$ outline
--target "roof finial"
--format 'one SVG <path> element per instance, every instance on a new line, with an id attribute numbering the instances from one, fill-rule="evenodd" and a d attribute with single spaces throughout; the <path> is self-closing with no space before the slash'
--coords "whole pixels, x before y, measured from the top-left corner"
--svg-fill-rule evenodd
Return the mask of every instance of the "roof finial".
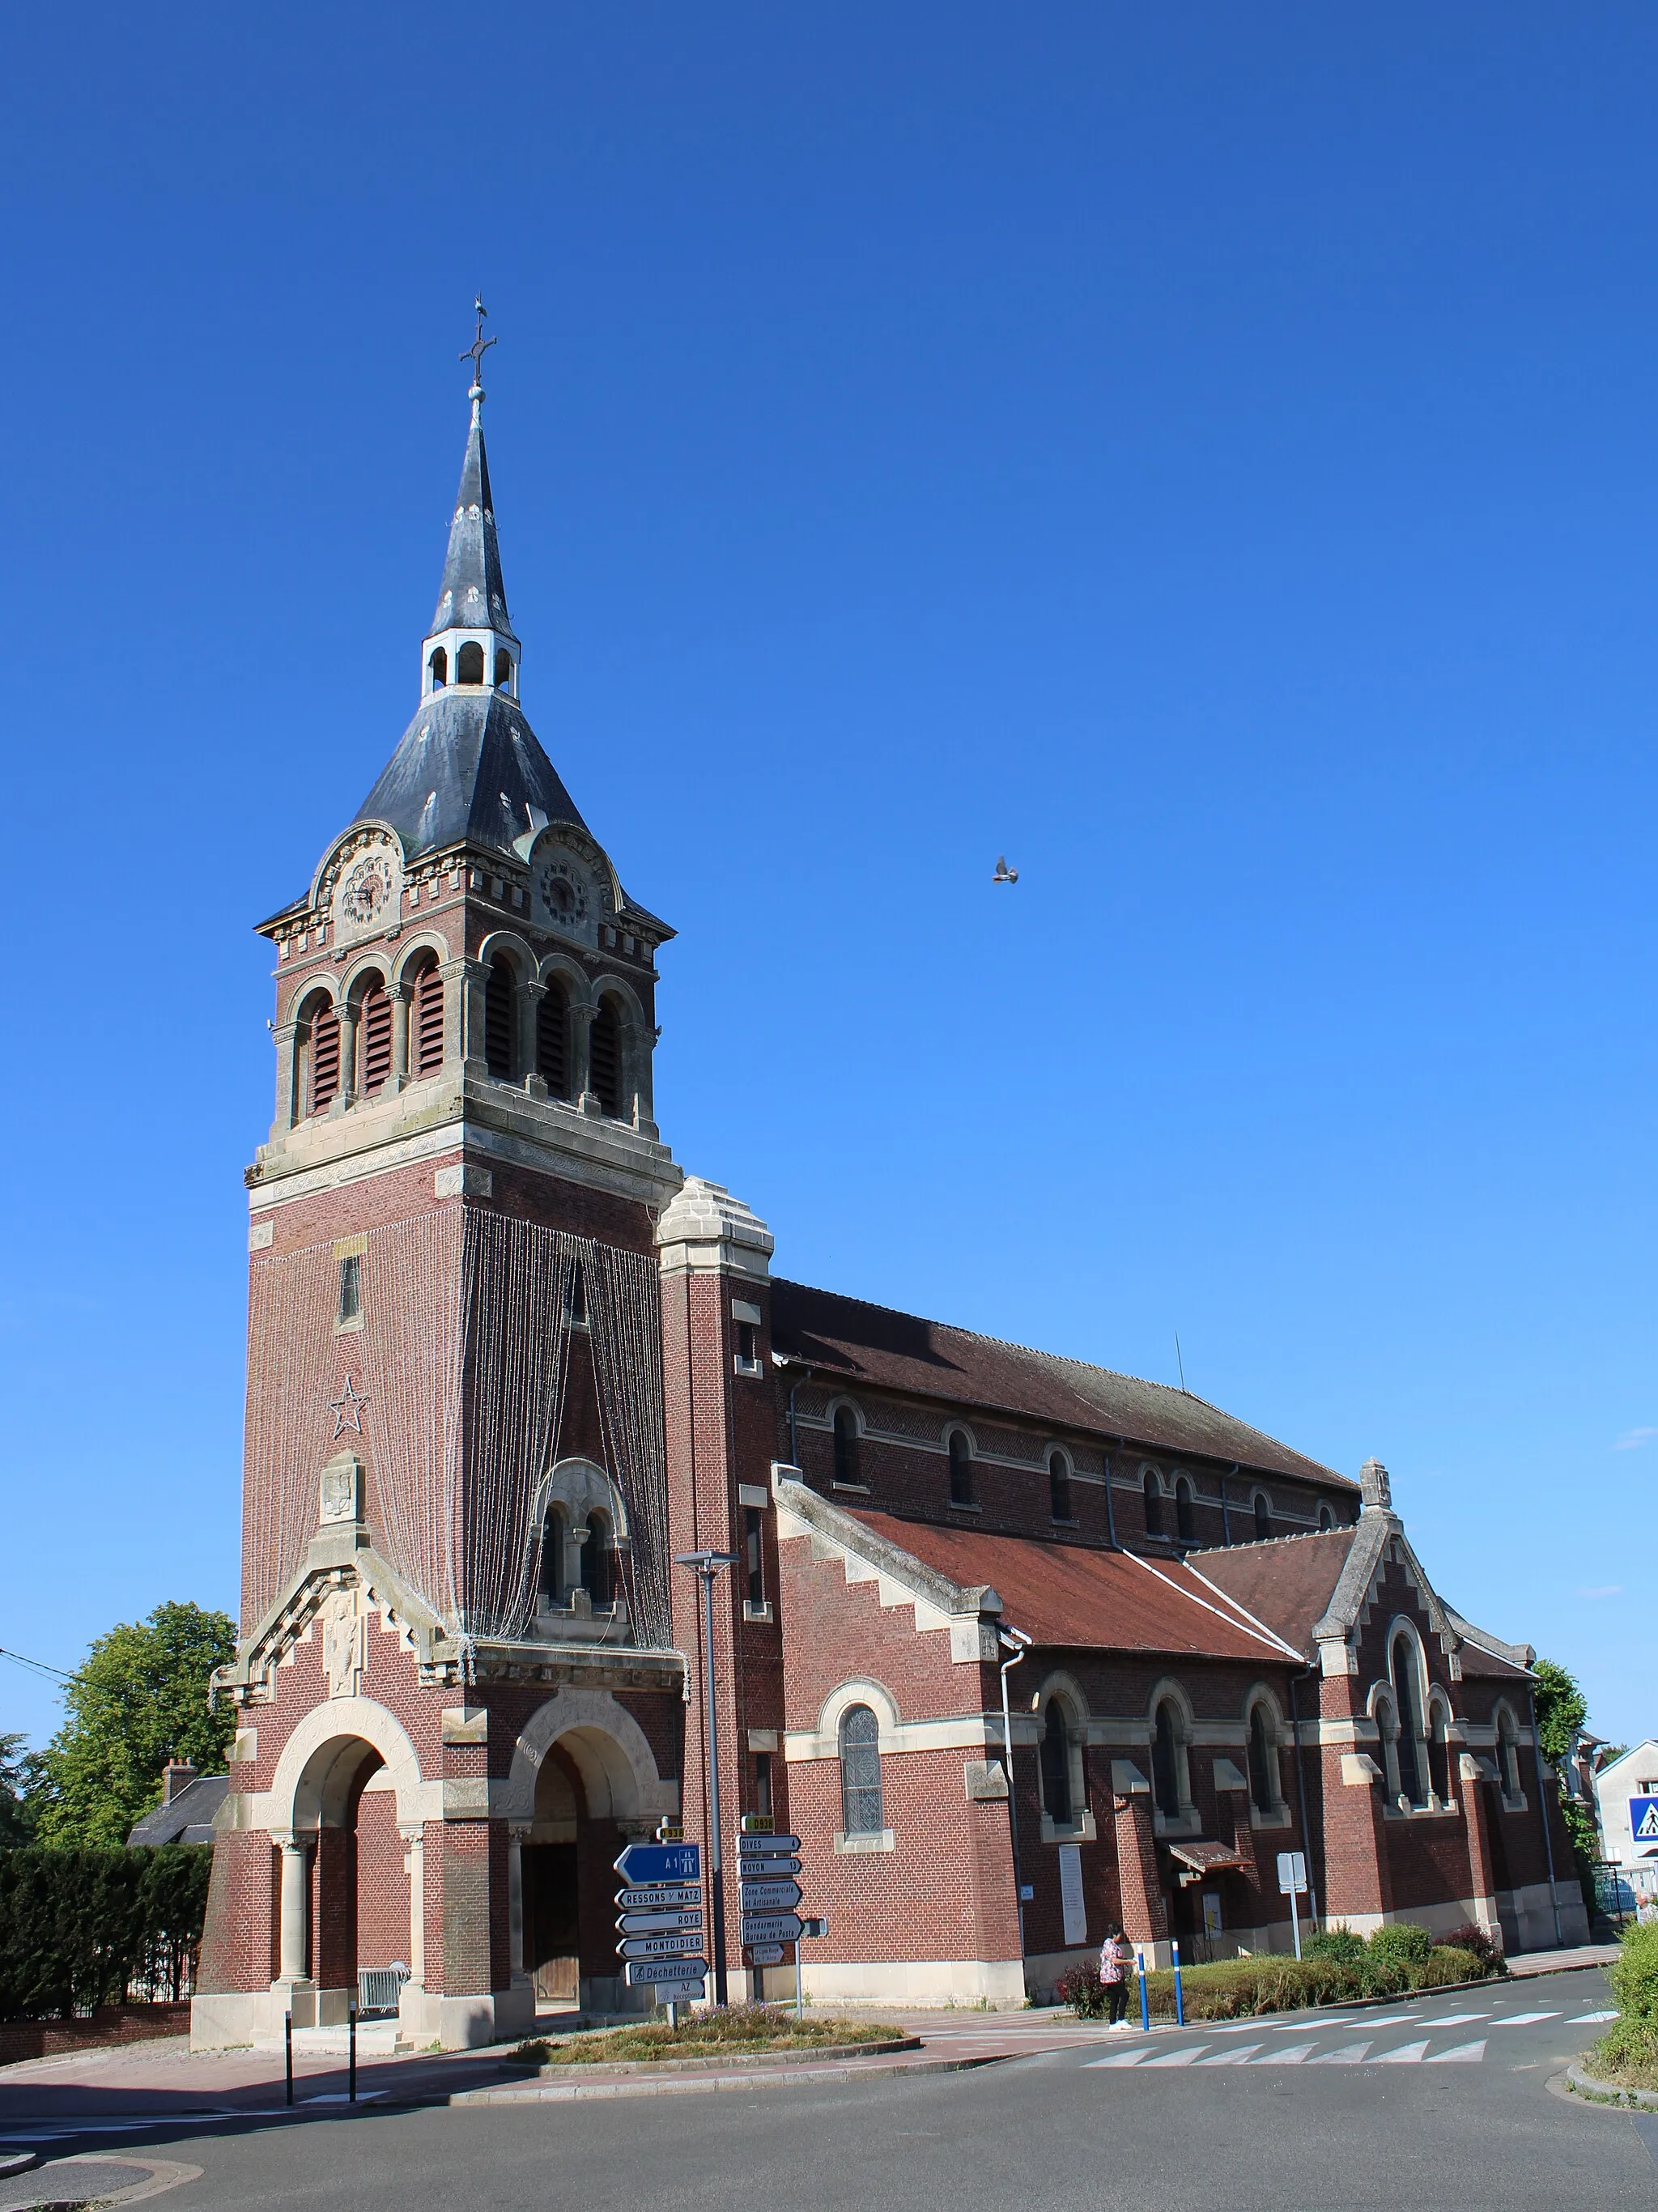
<path id="1" fill-rule="evenodd" d="M 484 338 L 483 325 L 488 314 L 480 294 L 475 300 L 475 309 L 477 319 L 474 342 L 471 347 L 462 350 L 459 359 L 471 359 L 473 363 L 473 380 L 468 396 L 471 399 L 474 422 L 478 419 L 481 404 L 485 395 L 481 379 L 483 356 L 498 341 L 493 337 Z"/>

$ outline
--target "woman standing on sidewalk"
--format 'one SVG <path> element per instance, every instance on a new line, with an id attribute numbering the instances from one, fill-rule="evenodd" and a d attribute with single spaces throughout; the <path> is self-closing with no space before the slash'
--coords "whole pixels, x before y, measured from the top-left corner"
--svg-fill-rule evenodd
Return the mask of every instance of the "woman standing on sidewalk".
<path id="1" fill-rule="evenodd" d="M 1100 1978 L 1108 1996 L 1109 2028 L 1127 2027 L 1126 2014 L 1127 2001 L 1127 1969 L 1135 1955 L 1121 1927 L 1114 1923 L 1108 1929 L 1100 1954 Z"/>

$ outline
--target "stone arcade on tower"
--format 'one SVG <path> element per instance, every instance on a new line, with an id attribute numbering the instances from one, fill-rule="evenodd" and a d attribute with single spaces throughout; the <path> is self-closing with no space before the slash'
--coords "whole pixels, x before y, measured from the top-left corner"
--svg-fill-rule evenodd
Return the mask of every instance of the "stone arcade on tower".
<path id="1" fill-rule="evenodd" d="M 673 932 L 629 896 L 525 718 L 475 382 L 460 489 L 412 720 L 355 817 L 326 848 L 305 894 L 261 926 L 276 958 L 276 1117 L 249 1172 L 251 1269 L 241 1642 L 217 1689 L 238 1707 L 191 2033 L 204 2045 L 343 2019 L 363 1972 L 402 1968 L 401 2018 L 411 2039 L 465 2045 L 523 2030 L 540 2008 L 626 2008 L 612 1937 L 613 1857 L 668 1816 L 702 1832 L 701 1622 L 676 1551 L 730 1549 L 714 1627 L 723 1804 L 799 1832 L 810 1908 L 829 1919 L 807 1972 L 816 1994 L 884 2002 L 1023 2001 L 1121 1917 L 1135 1939 L 1216 1953 L 1288 1945 L 1275 1854 L 1305 1849 L 1319 1911 L 1362 1928 L 1389 1917 L 1500 1928 L 1512 1945 L 1579 1940 L 1585 1925 L 1552 1775 L 1535 1757 L 1528 1650 L 1475 1630 L 1436 1594 L 1371 1462 L 1356 1485 L 1189 1395 L 774 1279 L 766 1226 L 718 1186 L 681 1176 L 653 1121 L 656 951 Z M 1012 1799 L 1000 1732 L 1006 1630 L 1030 1639 L 1012 1668 Z M 729 1900 L 733 1990 L 763 1988 L 739 1948 Z"/>

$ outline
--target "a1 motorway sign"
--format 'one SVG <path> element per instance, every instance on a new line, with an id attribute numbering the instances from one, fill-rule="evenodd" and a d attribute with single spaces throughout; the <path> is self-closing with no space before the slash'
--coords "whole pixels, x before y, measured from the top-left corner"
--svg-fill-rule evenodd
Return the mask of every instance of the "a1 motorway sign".
<path id="1" fill-rule="evenodd" d="M 677 1911 L 628 1912 L 619 1916 L 616 1925 L 620 1933 L 625 1936 L 671 1930 L 701 1929 L 704 1917 L 700 1910 Z"/>
<path id="2" fill-rule="evenodd" d="M 624 1883 L 631 1887 L 649 1884 L 683 1884 L 701 1882 L 701 1845 L 695 1843 L 653 1844 L 637 1842 L 629 1844 L 613 1863 Z"/>
<path id="3" fill-rule="evenodd" d="M 793 1912 L 758 1916 L 743 1915 L 741 1925 L 741 1941 L 745 1947 L 756 1943 L 786 1943 L 797 1941 L 802 1933 L 802 1921 Z"/>
<path id="4" fill-rule="evenodd" d="M 700 1953 L 703 1938 L 699 1931 L 679 1931 L 628 1938 L 617 1945 L 620 1954 L 627 1959 L 661 1959 L 674 1955 L 688 1955 Z"/>
<path id="5" fill-rule="evenodd" d="M 799 1882 L 790 1880 L 751 1881 L 744 1879 L 739 1882 L 740 1905 L 744 1912 L 789 1910 L 800 1905 L 802 1893 Z"/>
<path id="6" fill-rule="evenodd" d="M 621 1890 L 616 1893 L 615 1901 L 619 1911 L 643 1911 L 701 1905 L 703 1900 L 701 1886 L 698 1884 L 661 1884 Z"/>

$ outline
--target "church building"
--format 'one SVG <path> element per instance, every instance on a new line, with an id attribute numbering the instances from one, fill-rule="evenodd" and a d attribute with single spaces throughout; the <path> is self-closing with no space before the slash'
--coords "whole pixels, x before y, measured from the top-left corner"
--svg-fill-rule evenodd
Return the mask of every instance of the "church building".
<path id="1" fill-rule="evenodd" d="M 459 2047 L 525 2031 L 540 2010 L 640 2007 L 616 1956 L 614 1859 L 666 1821 L 707 1840 L 704 1682 L 712 1675 L 725 1860 L 725 1979 L 732 1996 L 792 1991 L 793 1973 L 743 1950 L 728 1835 L 747 1814 L 800 1836 L 802 1910 L 828 1921 L 805 1955 L 814 1996 L 884 2004 L 1020 2003 L 1096 1946 L 1114 1921 L 1165 1960 L 1290 1948 L 1278 1854 L 1301 1852 L 1320 1919 L 1484 1925 L 1515 1948 L 1585 1940 L 1584 1909 L 1531 1707 L 1533 1652 L 1465 1620 L 1430 1581 L 1374 1460 L 1350 1479 L 1187 1393 L 803 1285 L 774 1272 L 774 1237 L 749 1205 L 677 1165 L 654 1119 L 657 956 L 674 932 L 632 896 L 525 718 L 475 380 L 460 484 L 410 721 L 355 817 L 326 847 L 304 892 L 259 927 L 275 956 L 275 1118 L 248 1170 L 250 1288 L 240 1643 L 216 1689 L 238 1712 L 192 2021 L 197 2046 L 343 2020 L 365 1972 L 390 1978 L 410 2039 Z M 699 1584 L 681 1555 L 731 1554 L 714 1583 L 711 1650 Z"/>

